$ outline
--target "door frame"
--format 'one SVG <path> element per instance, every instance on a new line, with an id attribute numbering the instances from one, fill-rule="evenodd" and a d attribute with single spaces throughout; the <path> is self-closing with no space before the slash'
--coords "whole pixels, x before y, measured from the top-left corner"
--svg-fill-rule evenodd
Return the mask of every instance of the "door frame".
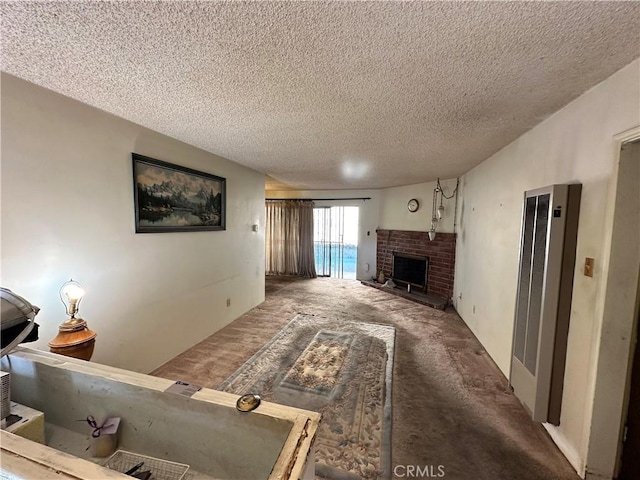
<path id="1" fill-rule="evenodd" d="M 628 374 L 627 390 L 625 394 L 624 413 L 622 425 L 623 432 L 619 449 L 615 472 L 615 478 L 617 478 L 621 472 L 623 465 L 623 456 L 625 452 L 626 430 L 631 407 L 630 401 L 633 388 L 640 389 L 640 372 L 635 370 L 640 368 L 640 352 L 640 335 L 639 331 L 640 327 L 640 277 L 636 300 L 636 316 L 632 346 L 632 353 L 630 359 L 630 366 Z M 635 409 L 640 409 L 640 405 L 635 405 Z M 634 390 L 634 396 L 639 394 Z M 635 377 L 636 384 L 633 383 Z"/>
<path id="2" fill-rule="evenodd" d="M 601 274 L 605 290 L 604 300 L 597 308 L 597 317 L 603 319 L 595 333 L 597 340 L 597 361 L 595 373 L 591 418 L 585 426 L 589 431 L 587 442 L 586 471 L 586 478 L 612 478 L 618 471 L 621 453 L 622 438 L 626 417 L 633 349 L 632 337 L 637 328 L 635 311 L 637 284 L 619 285 L 616 279 L 629 275 L 629 265 L 619 259 L 629 255 L 634 247 L 618 241 L 614 235 L 614 222 L 619 222 L 622 214 L 615 208 L 619 192 L 621 148 L 623 144 L 633 142 L 640 139 L 640 125 L 613 137 L 612 154 L 613 162 L 603 228 L 605 234 Z"/>
<path id="3" fill-rule="evenodd" d="M 640 363 L 636 361 L 635 355 L 640 354 L 640 270 L 639 272 L 636 287 L 637 287 L 635 304 L 634 323 L 632 326 L 631 345 L 629 359 L 626 387 L 624 397 L 622 422 L 621 423 L 621 430 L 614 474 L 614 479 L 619 475 L 622 464 L 622 456 L 624 452 L 625 431 L 629 414 L 631 394 L 633 384 L 634 372 L 634 366 L 640 369 Z M 621 145 L 621 149 L 625 144 L 633 143 L 637 143 L 639 155 L 638 161 L 640 161 L 640 137 L 638 139 L 626 142 Z M 636 385 L 635 388 L 640 388 L 640 385 Z M 640 408 L 639 405 L 634 408 Z M 637 376 L 639 372 L 635 372 Z"/>

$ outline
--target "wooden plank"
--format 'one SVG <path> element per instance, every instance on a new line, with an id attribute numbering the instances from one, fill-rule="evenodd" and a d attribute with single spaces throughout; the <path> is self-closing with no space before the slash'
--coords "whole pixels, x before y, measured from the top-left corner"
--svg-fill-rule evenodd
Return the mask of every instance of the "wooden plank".
<path id="1" fill-rule="evenodd" d="M 55 478 L 59 479 L 108 480 L 114 479 L 131 480 L 131 477 L 88 461 L 64 453 L 47 446 L 25 439 L 5 431 L 0 431 L 0 446 L 2 453 L 2 470 L 11 472 L 23 478 L 43 479 Z"/>
<path id="2" fill-rule="evenodd" d="M 309 455 L 312 451 L 314 445 L 315 439 L 321 416 L 318 413 L 317 416 L 309 420 L 306 425 L 306 435 L 302 441 L 299 450 L 296 455 L 295 462 L 291 471 L 290 478 L 293 479 L 298 480 L 302 479 L 308 462 L 314 462 L 315 460 L 313 455 L 309 459 Z M 313 470 L 315 473 L 315 466 L 313 466 Z"/>
<path id="3" fill-rule="evenodd" d="M 306 415 L 299 415 L 294 424 L 271 474 L 269 480 L 278 480 L 301 479 L 307 459 L 307 455 L 313 443 L 316 433 L 320 418 L 320 414 L 315 413 L 312 418 Z"/>
<path id="4" fill-rule="evenodd" d="M 125 370 L 64 356 L 54 354 L 24 347 L 17 347 L 9 356 L 16 354 L 28 360 L 91 375 L 96 375 L 122 383 L 138 386 L 162 392 L 172 385 L 174 381 Z M 294 422 L 298 415 L 306 415 L 310 417 L 318 413 L 268 402 L 263 402 L 253 413 L 290 421 Z M 195 399 L 214 403 L 226 407 L 235 408 L 238 395 L 211 389 L 204 388 L 191 397 Z"/>

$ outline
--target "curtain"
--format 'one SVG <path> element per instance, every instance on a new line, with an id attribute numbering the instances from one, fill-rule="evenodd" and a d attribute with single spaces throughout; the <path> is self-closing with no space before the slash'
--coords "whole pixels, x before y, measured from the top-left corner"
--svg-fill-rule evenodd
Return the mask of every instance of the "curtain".
<path id="1" fill-rule="evenodd" d="M 317 277 L 315 267 L 313 219 L 313 202 L 296 200 L 274 201 L 266 200 L 266 274 L 271 275 L 296 275 L 313 278 Z"/>

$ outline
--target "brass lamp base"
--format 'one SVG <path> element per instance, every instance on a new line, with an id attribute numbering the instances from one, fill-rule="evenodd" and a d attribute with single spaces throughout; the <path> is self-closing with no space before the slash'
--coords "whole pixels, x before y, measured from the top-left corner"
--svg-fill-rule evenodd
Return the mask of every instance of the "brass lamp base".
<path id="1" fill-rule="evenodd" d="M 76 318 L 71 318 L 59 326 L 59 334 L 48 344 L 51 352 L 71 357 L 89 361 L 94 351 L 95 343 L 96 333 L 87 328 L 86 322 L 82 319 Z"/>

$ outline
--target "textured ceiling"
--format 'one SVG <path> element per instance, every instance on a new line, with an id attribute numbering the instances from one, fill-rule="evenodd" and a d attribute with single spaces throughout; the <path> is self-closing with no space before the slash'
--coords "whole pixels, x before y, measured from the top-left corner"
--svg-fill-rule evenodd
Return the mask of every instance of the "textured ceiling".
<path id="1" fill-rule="evenodd" d="M 300 188 L 380 188 L 455 177 L 470 169 L 576 97 L 640 56 L 640 2 L 125 2 L 1 2 L 2 70 L 270 175 L 277 182 Z"/>

